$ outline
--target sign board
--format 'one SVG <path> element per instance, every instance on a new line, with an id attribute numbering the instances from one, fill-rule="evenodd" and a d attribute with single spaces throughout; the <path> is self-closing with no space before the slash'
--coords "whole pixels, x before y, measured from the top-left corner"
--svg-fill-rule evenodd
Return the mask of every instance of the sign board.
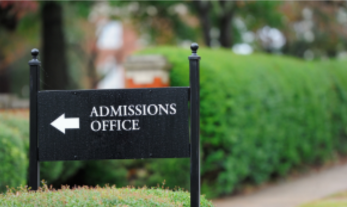
<path id="1" fill-rule="evenodd" d="M 37 58 L 39 52 L 36 48 L 31 51 L 33 59 L 29 61 L 30 69 L 30 139 L 29 162 L 29 186 L 33 190 L 37 190 L 40 182 L 40 161 L 73 160 L 163 158 L 177 158 L 190 157 L 190 173 L 191 207 L 200 207 L 200 111 L 199 64 L 200 58 L 197 54 L 198 46 L 195 42 L 191 46 L 192 53 L 189 57 L 190 81 L 190 87 L 153 88 L 141 89 L 85 90 L 40 91 L 40 62 Z M 188 115 L 188 104 L 190 105 L 189 116 Z"/>
<path id="2" fill-rule="evenodd" d="M 62 91 L 38 91 L 38 129 L 39 161 L 70 160 L 111 159 L 159 158 L 189 157 L 188 92 L 189 88 L 184 87 L 176 88 L 138 89 L 106 90 L 84 90 Z"/>

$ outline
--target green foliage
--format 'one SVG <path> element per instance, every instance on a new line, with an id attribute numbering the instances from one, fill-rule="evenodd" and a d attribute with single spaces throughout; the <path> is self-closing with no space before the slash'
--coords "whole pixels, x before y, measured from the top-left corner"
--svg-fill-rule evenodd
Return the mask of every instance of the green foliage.
<path id="1" fill-rule="evenodd" d="M 40 165 L 40 176 L 41 178 L 46 180 L 51 184 L 55 184 L 56 186 L 60 186 L 61 184 L 66 182 L 69 178 L 75 175 L 82 166 L 83 168 L 84 162 L 80 161 L 56 161 L 54 162 L 41 162 Z"/>
<path id="2" fill-rule="evenodd" d="M 190 185 L 190 159 L 184 159 L 155 159 L 148 163 L 146 167 L 149 171 L 150 175 L 148 178 L 148 185 L 154 185 L 160 183 L 165 179 L 166 184 L 165 185 L 171 188 L 178 187 L 189 189 Z"/>
<path id="3" fill-rule="evenodd" d="M 98 160 L 96 161 L 90 161 L 86 162 L 86 164 L 83 169 L 83 175 L 76 175 L 81 177 L 81 183 L 78 184 L 90 185 L 94 186 L 96 185 L 100 185 L 102 186 L 109 183 L 115 184 L 118 186 L 128 186 L 127 177 L 127 173 L 126 164 L 133 161 L 129 160 Z"/>
<path id="4" fill-rule="evenodd" d="M 197 53 L 202 57 L 201 64 L 200 85 L 201 109 L 201 138 L 202 160 L 201 170 L 202 180 L 202 193 L 210 197 L 231 193 L 246 183 L 257 184 L 264 182 L 270 179 L 287 175 L 292 169 L 299 169 L 308 164 L 321 164 L 338 156 L 347 154 L 347 75 L 345 67 L 346 61 L 331 60 L 307 62 L 292 58 L 262 54 L 255 54 L 248 56 L 235 55 L 231 51 L 218 49 L 214 50 L 201 48 Z M 51 182 L 64 183 L 68 179 L 70 184 L 84 184 L 93 185 L 109 183 L 119 186 L 131 185 L 140 186 L 146 185 L 153 186 L 166 180 L 166 186 L 172 188 L 179 187 L 189 189 L 189 178 L 190 164 L 189 159 L 150 159 L 145 161 L 139 160 L 111 160 L 84 162 L 53 162 L 41 165 L 48 171 L 41 170 L 41 177 Z M 140 54 L 161 54 L 166 56 L 173 67 L 171 74 L 171 86 L 189 86 L 189 66 L 187 56 L 191 54 L 190 50 L 170 47 L 161 47 L 144 50 Z M 9 125 L 16 126 L 17 122 L 5 121 Z M 70 165 L 77 165 L 74 170 Z M 70 177 L 77 172 L 76 177 Z M 68 178 L 61 178 L 69 174 Z"/>
<path id="5" fill-rule="evenodd" d="M 187 19 L 177 12 L 175 8 L 178 5 L 183 4 L 188 7 L 193 4 L 189 2 L 161 1 L 140 1 L 136 2 L 130 1 L 110 1 L 110 5 L 119 11 L 115 16 L 111 15 L 112 18 L 119 19 L 131 19 L 135 29 L 136 29 L 143 34 L 147 34 L 146 39 L 149 43 L 164 44 L 170 44 L 174 45 L 178 42 L 190 39 L 196 39 L 199 33 L 198 29 L 193 25 L 188 23 Z M 190 11 L 190 7 L 186 10 Z"/>
<path id="6" fill-rule="evenodd" d="M 150 43 L 163 44 L 170 44 L 175 45 L 180 42 L 188 40 L 203 39 L 203 25 L 209 27 L 208 31 L 216 28 L 220 29 L 228 25 L 223 24 L 223 17 L 230 14 L 230 24 L 233 30 L 231 36 L 227 38 L 233 43 L 243 42 L 241 35 L 247 31 L 255 31 L 267 25 L 273 27 L 283 27 L 284 23 L 282 21 L 283 14 L 279 12 L 277 8 L 281 3 L 270 1 L 204 1 L 186 0 L 188 1 L 140 1 L 136 2 L 130 1 L 111 1 L 110 5 L 115 7 L 119 12 L 113 18 L 122 18 L 127 17 L 132 19 L 140 33 L 146 33 L 150 36 L 148 39 Z M 245 23 L 245 27 L 241 29 L 237 27 L 233 21 L 236 17 L 243 20 L 241 22 Z M 200 9 L 199 4 L 203 5 L 207 5 L 207 9 Z M 208 18 L 197 22 L 202 15 Z M 211 34 L 207 34 L 212 38 Z M 151 13 L 151 10 L 156 12 Z"/>
<path id="7" fill-rule="evenodd" d="M 151 207 L 155 206 L 166 207 L 177 206 L 186 207 L 190 207 L 190 194 L 181 190 L 172 191 L 160 188 L 151 188 L 153 189 L 141 188 L 137 189 L 133 188 L 124 188 L 120 189 L 115 187 L 116 186 L 102 188 L 98 187 L 97 188 L 79 187 L 81 188 L 71 190 L 65 187 L 62 189 L 57 191 L 52 189 L 48 189 L 46 185 L 36 193 L 30 192 L 24 188 L 20 188 L 18 191 L 14 190 L 10 190 L 5 194 L 0 195 L 0 205 L 5 207 L 8 206 L 23 206 L 27 207 L 32 206 L 76 206 L 136 206 Z M 211 207 L 213 206 L 211 202 L 202 197 L 200 205 L 203 207 Z"/>
<path id="8" fill-rule="evenodd" d="M 185 189 L 189 189 L 190 178 L 189 177 L 190 163 L 189 159 L 148 159 L 146 160 L 108 160 L 88 161 L 83 168 L 82 173 L 76 175 L 70 184 L 90 185 L 92 186 L 110 184 L 114 184 L 118 186 L 126 186 L 130 185 L 135 186 L 155 186 L 161 183 L 165 180 L 165 185 L 171 188 L 180 187 Z"/>
<path id="9" fill-rule="evenodd" d="M 201 63 L 200 85 L 201 111 L 201 145 L 203 153 L 202 160 L 202 192 L 210 196 L 228 194 L 244 183 L 261 183 L 273 177 L 284 176 L 292 169 L 301 167 L 306 164 L 318 164 L 334 158 L 338 153 L 347 153 L 347 98 L 347 72 L 345 68 L 345 61 L 331 61 L 307 62 L 290 58 L 260 54 L 245 56 L 236 55 L 226 50 L 203 49 L 198 52 L 202 58 Z M 167 47 L 146 49 L 140 54 L 161 54 L 166 56 L 173 67 L 171 73 L 171 86 L 189 86 L 189 66 L 187 58 L 191 51 Z M 182 165 L 177 161 L 176 167 L 180 169 Z M 183 172 L 178 175 L 183 175 L 189 171 Z"/>
<path id="10" fill-rule="evenodd" d="M 25 150 L 25 146 L 23 142 L 23 135 L 19 129 L 13 126 L 11 120 L 7 125 L 4 121 L 4 117 L 0 116 L 0 130 L 1 134 L 0 139 L 0 165 L 1 163 L 0 172 L 0 193 L 5 191 L 7 186 L 15 186 L 24 185 L 26 182 L 27 169 L 28 161 L 26 158 Z"/>
<path id="11" fill-rule="evenodd" d="M 0 192 L 6 190 L 6 184 L 10 187 L 15 187 L 26 184 L 27 178 L 29 154 L 29 123 L 27 119 L 14 116 L 10 114 L 2 115 L 0 113 L 0 165 L 5 167 L 0 167 Z M 58 183 L 58 186 L 72 176 L 82 167 L 84 163 L 76 161 L 72 162 L 62 161 L 57 162 L 40 162 L 40 177 L 46 180 L 50 183 Z"/>
<path id="12" fill-rule="evenodd" d="M 97 185 L 104 185 L 108 183 L 115 184 L 118 186 L 125 186 L 129 185 L 138 186 L 143 186 L 145 185 L 154 186 L 166 180 L 166 185 L 173 188 L 177 186 L 189 189 L 189 159 L 152 159 L 150 160 L 109 160 L 87 161 L 67 161 L 45 162 L 40 162 L 40 175 L 41 179 L 45 179 L 48 183 L 58 187 L 62 184 L 67 184 L 75 185 L 75 184 L 96 186 Z M 6 185 L 0 183 L 1 190 L 4 191 L 7 184 L 11 187 L 15 187 L 26 183 L 27 168 L 29 147 L 29 125 L 28 120 L 8 115 L 6 116 L 0 116 L 1 123 L 0 126 L 4 124 L 11 129 L 14 129 L 16 133 L 9 136 L 3 135 L 0 129 L 0 138 L 7 140 L 17 140 L 14 136 L 18 135 L 20 144 L 24 146 L 20 151 L 26 156 L 20 167 L 23 170 L 12 172 L 22 174 L 22 182 L 17 182 L 11 178 Z M 11 165 L 10 162 L 0 158 L 0 165 Z M 181 167 L 177 169 L 177 163 Z"/>

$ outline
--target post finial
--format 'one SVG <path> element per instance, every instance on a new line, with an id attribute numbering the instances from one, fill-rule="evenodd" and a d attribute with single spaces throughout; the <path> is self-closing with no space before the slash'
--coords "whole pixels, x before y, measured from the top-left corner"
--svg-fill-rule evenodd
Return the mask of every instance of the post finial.
<path id="1" fill-rule="evenodd" d="M 29 65 L 40 65 L 40 62 L 37 58 L 37 57 L 39 54 L 39 50 L 35 48 L 31 50 L 31 54 L 33 58 L 33 59 L 29 61 Z"/>
<path id="2" fill-rule="evenodd" d="M 39 50 L 35 48 L 31 50 L 31 54 L 33 58 L 33 59 L 37 59 L 37 57 L 39 54 Z"/>
<path id="3" fill-rule="evenodd" d="M 190 47 L 192 51 L 193 54 L 196 54 L 199 47 L 200 46 L 196 43 L 192 43 Z"/>

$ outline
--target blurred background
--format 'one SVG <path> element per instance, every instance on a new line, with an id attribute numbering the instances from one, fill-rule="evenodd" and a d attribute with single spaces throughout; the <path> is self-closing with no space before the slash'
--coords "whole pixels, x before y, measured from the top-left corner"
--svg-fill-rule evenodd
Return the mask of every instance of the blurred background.
<path id="1" fill-rule="evenodd" d="M 347 55 L 347 1 L 137 1 L 102 1 L 98 2 L 68 1 L 6 1 L 0 0 L 0 144 L 0 191 L 4 192 L 7 185 L 13 187 L 27 184 L 29 123 L 29 67 L 27 63 L 31 59 L 30 50 L 37 47 L 40 51 L 39 59 L 42 63 L 41 86 L 42 90 L 67 89 L 97 89 L 184 86 L 189 85 L 189 67 L 187 58 L 190 54 L 190 43 L 197 42 L 200 46 L 198 53 L 201 57 L 201 163 L 202 193 L 211 198 L 243 193 L 268 183 L 305 173 L 310 170 L 345 162 L 347 150 L 347 72 L 345 68 Z M 155 186 L 162 183 L 171 188 L 179 187 L 189 189 L 190 159 L 115 160 L 59 162 L 41 162 L 41 177 L 58 189 L 61 184 L 78 185 L 94 185 L 115 184 L 120 187 L 128 185 L 141 186 Z"/>

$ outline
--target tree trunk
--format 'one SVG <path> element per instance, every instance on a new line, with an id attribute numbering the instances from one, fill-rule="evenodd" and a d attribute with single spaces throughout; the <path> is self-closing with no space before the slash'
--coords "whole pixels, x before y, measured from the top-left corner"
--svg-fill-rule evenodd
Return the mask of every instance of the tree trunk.
<path id="1" fill-rule="evenodd" d="M 209 15 L 210 9 L 211 7 L 210 2 L 206 1 L 194 1 L 197 9 L 200 21 L 201 26 L 203 30 L 204 41 L 206 45 L 206 46 L 211 47 L 211 38 L 210 34 L 211 26 Z"/>
<path id="2" fill-rule="evenodd" d="M 10 90 L 10 85 L 9 80 L 10 78 L 9 73 L 7 68 L 2 68 L 4 69 L 0 70 L 0 93 L 8 93 L 12 92 Z"/>
<path id="3" fill-rule="evenodd" d="M 234 9 L 232 8 L 232 4 L 233 2 L 220 1 L 220 4 L 223 12 L 222 13 L 220 16 L 219 21 L 220 36 L 219 39 L 221 46 L 225 48 L 231 48 L 231 47 L 233 43 L 233 37 L 231 23 L 233 19 L 234 15 Z"/>
<path id="4" fill-rule="evenodd" d="M 96 89 L 98 84 L 100 80 L 100 78 L 98 76 L 95 66 L 95 60 L 96 62 L 97 55 L 96 42 L 95 44 L 95 48 L 92 49 L 91 54 L 88 61 L 87 69 L 87 73 L 89 81 L 89 87 L 93 89 Z"/>
<path id="5" fill-rule="evenodd" d="M 12 32 L 15 31 L 18 22 L 17 19 L 16 14 L 13 10 L 13 2 L 8 2 L 7 6 L 1 7 L 0 5 L 0 31 L 3 27 L 7 30 Z M 8 67 L 7 65 L 3 64 L 3 62 L 5 58 L 4 54 L 0 53 L 0 93 L 9 93 L 11 92 L 10 81 L 10 77 Z"/>
<path id="6" fill-rule="evenodd" d="M 220 35 L 219 40 L 222 47 L 227 48 L 231 48 L 233 40 L 232 33 L 231 22 L 232 18 L 231 18 L 224 16 L 220 19 Z"/>
<path id="7" fill-rule="evenodd" d="M 63 30 L 62 7 L 59 3 L 55 2 L 45 2 L 42 8 L 41 12 L 43 24 L 42 25 L 42 35 L 43 43 L 42 48 L 43 76 L 43 88 L 46 90 L 50 90 L 67 89 L 69 84 L 68 70 L 67 65 L 66 52 L 66 48 Z"/>

